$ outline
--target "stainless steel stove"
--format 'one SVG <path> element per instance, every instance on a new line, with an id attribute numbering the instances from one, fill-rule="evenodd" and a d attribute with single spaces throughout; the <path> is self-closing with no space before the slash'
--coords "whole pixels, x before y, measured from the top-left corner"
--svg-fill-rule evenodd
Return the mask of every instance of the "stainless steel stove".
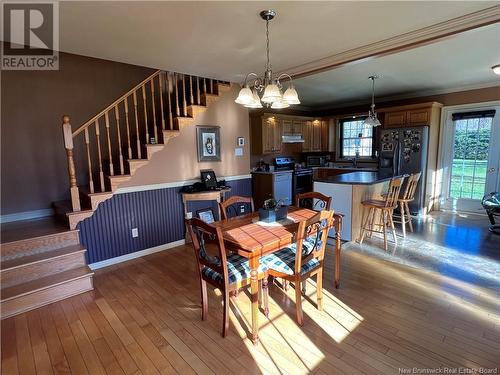
<path id="1" fill-rule="evenodd" d="M 313 168 L 297 168 L 296 164 L 294 159 L 290 157 L 278 157 L 274 159 L 275 171 L 283 171 L 288 170 L 293 171 L 292 176 L 292 189 L 293 197 L 300 193 L 309 192 L 313 190 Z"/>

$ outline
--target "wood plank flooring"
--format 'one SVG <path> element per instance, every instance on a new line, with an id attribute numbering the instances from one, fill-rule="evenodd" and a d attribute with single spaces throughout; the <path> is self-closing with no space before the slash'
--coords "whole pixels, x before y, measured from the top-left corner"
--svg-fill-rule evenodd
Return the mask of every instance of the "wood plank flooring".
<path id="1" fill-rule="evenodd" d="M 443 366 L 451 368 L 500 368 L 500 288 L 484 288 L 434 273 L 395 264 L 350 251 L 343 253 L 341 288 L 333 289 L 333 267 L 331 253 L 327 256 L 323 313 L 315 309 L 315 284 L 311 281 L 307 289 L 308 298 L 303 302 L 305 325 L 299 328 L 295 323 L 293 288 L 286 294 L 276 285 L 271 287 L 269 320 L 261 315 L 260 344 L 255 347 L 247 337 L 248 324 L 251 320 L 248 293 L 240 293 L 231 306 L 231 328 L 227 338 L 221 338 L 222 311 L 220 292 L 211 290 L 209 294 L 209 318 L 201 322 L 199 288 L 194 266 L 194 258 L 190 247 L 183 246 L 98 271 L 95 275 L 95 290 L 2 321 L 2 374 L 68 373 L 77 374 L 269 374 L 398 374 L 400 368 L 431 368 Z"/>

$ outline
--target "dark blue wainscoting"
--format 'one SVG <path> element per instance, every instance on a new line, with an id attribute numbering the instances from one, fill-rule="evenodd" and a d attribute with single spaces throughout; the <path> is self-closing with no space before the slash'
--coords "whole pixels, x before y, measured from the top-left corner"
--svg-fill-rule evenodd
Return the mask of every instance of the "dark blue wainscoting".
<path id="1" fill-rule="evenodd" d="M 184 238 L 184 217 L 181 197 L 179 193 L 180 187 L 144 191 L 114 195 L 111 199 L 100 204 L 93 216 L 85 220 L 78 225 L 82 244 L 87 248 L 87 260 L 89 264 L 97 262 L 180 240 Z M 229 195 L 238 195 L 251 196 L 251 178 L 226 182 L 233 189 Z M 207 203 L 195 202 L 190 210 L 208 207 Z M 132 228 L 138 228 L 139 237 L 133 239 L 131 233 Z"/>

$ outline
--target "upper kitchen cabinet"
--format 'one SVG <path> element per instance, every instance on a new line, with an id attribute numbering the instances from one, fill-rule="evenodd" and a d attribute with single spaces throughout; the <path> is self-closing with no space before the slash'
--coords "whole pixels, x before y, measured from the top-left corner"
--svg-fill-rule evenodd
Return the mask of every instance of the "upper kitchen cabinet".
<path id="1" fill-rule="evenodd" d="M 382 112 L 385 114 L 383 124 L 385 128 L 395 128 L 419 126 L 431 125 L 434 123 L 439 126 L 439 120 L 436 123 L 436 118 L 439 119 L 439 114 L 442 104 L 435 102 L 431 102 L 427 103 L 422 103 L 418 104 L 387 108 L 382 109 L 378 112 Z"/>
<path id="2" fill-rule="evenodd" d="M 288 136 L 299 135 L 303 135 L 304 120 L 293 119 L 289 118 L 284 118 L 282 119 L 283 135 Z"/>
<path id="3" fill-rule="evenodd" d="M 328 120 L 309 120 L 305 122 L 303 130 L 304 141 L 302 150 L 305 152 L 324 152 L 328 151 L 328 124 L 329 124 Z"/>
<path id="4" fill-rule="evenodd" d="M 283 123 L 277 116 L 259 115 L 260 116 L 251 117 L 251 144 L 252 154 L 269 154 L 281 152 L 283 128 Z"/>

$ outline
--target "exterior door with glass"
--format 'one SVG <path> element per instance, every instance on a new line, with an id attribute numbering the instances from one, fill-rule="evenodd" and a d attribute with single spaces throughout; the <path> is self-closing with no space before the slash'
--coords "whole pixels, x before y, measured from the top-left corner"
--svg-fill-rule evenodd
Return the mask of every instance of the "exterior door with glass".
<path id="1" fill-rule="evenodd" d="M 443 174 L 444 179 L 443 184 L 445 201 L 444 208 L 455 211 L 484 212 L 481 206 L 481 200 L 485 194 L 499 190 L 500 146 L 500 108 L 491 107 L 487 108 L 466 109 L 449 112 L 445 124 L 445 149 Z"/>

